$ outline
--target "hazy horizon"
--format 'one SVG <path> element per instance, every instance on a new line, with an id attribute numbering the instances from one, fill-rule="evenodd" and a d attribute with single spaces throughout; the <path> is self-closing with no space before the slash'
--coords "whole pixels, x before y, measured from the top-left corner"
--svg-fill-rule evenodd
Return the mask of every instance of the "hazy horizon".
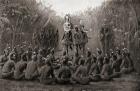
<path id="1" fill-rule="evenodd" d="M 39 0 L 41 1 L 43 5 L 47 6 L 51 5 L 53 10 L 55 10 L 57 14 L 58 15 L 62 16 L 66 14 L 75 14 L 76 12 L 80 12 L 85 10 L 90 7 L 93 8 L 100 6 L 105 0 Z"/>

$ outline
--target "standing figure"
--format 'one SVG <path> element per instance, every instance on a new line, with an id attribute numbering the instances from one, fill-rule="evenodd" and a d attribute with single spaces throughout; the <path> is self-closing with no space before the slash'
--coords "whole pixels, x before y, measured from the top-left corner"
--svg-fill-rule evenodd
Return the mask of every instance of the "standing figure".
<path id="1" fill-rule="evenodd" d="M 105 53 L 107 54 L 109 52 L 110 44 L 109 42 L 111 42 L 110 39 L 110 30 L 107 28 L 106 27 L 104 31 L 105 33 Z"/>
<path id="2" fill-rule="evenodd" d="M 80 45 L 82 49 L 84 55 L 85 51 L 85 47 L 88 42 L 88 37 L 86 32 L 85 31 L 84 26 L 81 26 L 81 35 L 82 33 L 81 40 L 81 45 Z"/>
<path id="3" fill-rule="evenodd" d="M 35 31 L 33 34 L 32 38 L 33 46 L 33 47 L 38 46 L 39 42 L 39 34 Z"/>
<path id="4" fill-rule="evenodd" d="M 65 22 L 63 26 L 64 28 L 64 35 L 62 39 L 62 43 L 64 46 L 65 51 L 66 49 L 66 51 L 68 55 L 68 50 L 69 48 L 72 49 L 73 40 L 72 37 L 72 30 L 71 32 L 72 28 L 72 25 L 70 21 L 70 17 L 71 16 L 67 15 L 65 17 Z"/>
<path id="5" fill-rule="evenodd" d="M 40 44 L 41 48 L 45 48 L 45 43 L 46 37 L 45 30 L 43 28 L 40 33 Z"/>
<path id="6" fill-rule="evenodd" d="M 76 53 L 80 54 L 79 53 L 79 52 L 81 41 L 81 36 L 82 38 L 81 33 L 82 32 L 80 32 L 78 27 L 76 25 L 75 30 L 75 32 L 73 37 L 74 39 L 74 44 L 76 49 Z"/>
<path id="7" fill-rule="evenodd" d="M 108 53 L 110 46 L 111 48 L 110 44 L 111 40 L 110 42 L 111 38 L 110 37 L 110 32 L 109 28 L 104 27 L 104 28 L 101 29 L 100 34 L 100 40 L 102 45 L 102 49 L 104 54 Z"/>
<path id="8" fill-rule="evenodd" d="M 54 36 L 55 38 L 54 46 L 57 47 L 58 44 L 59 46 L 59 31 L 58 28 Z"/>
<path id="9" fill-rule="evenodd" d="M 103 52 L 105 52 L 105 36 L 104 29 L 103 27 L 100 31 L 100 38 L 102 49 Z"/>

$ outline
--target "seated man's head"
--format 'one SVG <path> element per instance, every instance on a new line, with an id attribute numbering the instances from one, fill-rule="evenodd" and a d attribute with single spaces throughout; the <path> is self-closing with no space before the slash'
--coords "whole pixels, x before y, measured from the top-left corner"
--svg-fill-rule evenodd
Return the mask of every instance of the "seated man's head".
<path id="1" fill-rule="evenodd" d="M 103 62 L 104 64 L 108 64 L 109 63 L 109 59 L 106 57 L 105 57 Z"/>
<path id="2" fill-rule="evenodd" d="M 33 55 L 32 58 L 33 61 L 37 61 L 37 56 L 35 55 Z"/>
<path id="3" fill-rule="evenodd" d="M 96 63 L 97 61 L 97 59 L 94 55 L 93 57 L 93 63 Z"/>
<path id="4" fill-rule="evenodd" d="M 63 65 L 68 65 L 69 58 L 67 57 L 65 57 L 63 61 Z"/>
<path id="5" fill-rule="evenodd" d="M 122 54 L 123 57 L 126 57 L 127 55 L 124 51 Z"/>
<path id="6" fill-rule="evenodd" d="M 50 60 L 46 60 L 45 63 L 46 65 L 51 66 L 51 61 Z"/>
<path id="7" fill-rule="evenodd" d="M 105 53 L 105 57 L 109 59 L 110 59 L 111 55 L 110 57 L 109 53 Z"/>
<path id="8" fill-rule="evenodd" d="M 115 55 L 113 55 L 113 61 L 117 60 L 117 56 Z"/>
<path id="9" fill-rule="evenodd" d="M 101 50 L 97 48 L 97 54 L 101 55 L 102 53 L 102 51 Z"/>
<path id="10" fill-rule="evenodd" d="M 129 52 L 126 54 L 129 58 L 131 56 L 130 52 Z"/>
<path id="11" fill-rule="evenodd" d="M 91 52 L 89 50 L 87 53 L 87 57 L 90 57 L 91 56 Z"/>
<path id="12" fill-rule="evenodd" d="M 40 49 L 39 52 L 40 55 L 43 55 L 43 49 Z"/>
<path id="13" fill-rule="evenodd" d="M 121 54 L 121 51 L 119 47 L 116 47 L 115 50 L 117 54 Z"/>
<path id="14" fill-rule="evenodd" d="M 4 55 L 7 56 L 9 55 L 9 52 L 5 51 L 4 50 Z"/>
<path id="15" fill-rule="evenodd" d="M 27 61 L 27 57 L 25 53 L 21 56 L 21 58 L 23 61 Z"/>
<path id="16" fill-rule="evenodd" d="M 110 55 L 111 57 L 116 54 L 114 52 L 110 52 Z"/>
<path id="17" fill-rule="evenodd" d="M 85 64 L 85 60 L 82 58 L 80 61 L 80 65 L 84 65 Z"/>
<path id="18" fill-rule="evenodd" d="M 78 32 L 79 30 L 77 24 L 75 27 L 75 31 Z"/>
<path id="19" fill-rule="evenodd" d="M 9 54 L 10 60 L 14 60 L 15 62 L 16 57 L 15 53 L 11 53 Z"/>

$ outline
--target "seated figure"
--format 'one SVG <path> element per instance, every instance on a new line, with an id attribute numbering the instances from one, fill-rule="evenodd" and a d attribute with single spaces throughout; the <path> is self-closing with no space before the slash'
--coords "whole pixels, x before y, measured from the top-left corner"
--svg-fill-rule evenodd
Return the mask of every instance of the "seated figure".
<path id="1" fill-rule="evenodd" d="M 73 61 L 73 66 L 72 64 L 73 70 L 74 73 L 79 65 L 80 58 L 81 58 L 78 53 L 75 53 Z"/>
<path id="2" fill-rule="evenodd" d="M 8 53 L 4 52 L 4 54 L 0 56 L 0 67 L 2 68 L 4 64 L 8 61 Z"/>
<path id="3" fill-rule="evenodd" d="M 109 63 L 109 59 L 108 58 L 104 58 L 104 60 L 103 64 L 104 62 L 103 67 L 101 73 L 100 73 L 102 80 L 107 81 L 111 80 L 112 71 L 111 67 Z"/>
<path id="4" fill-rule="evenodd" d="M 25 79 L 29 80 L 33 80 L 37 78 L 38 74 L 38 71 L 37 66 L 38 68 L 37 61 L 37 56 L 35 55 L 32 56 L 32 61 L 28 62 L 27 65 L 25 72 Z"/>
<path id="5" fill-rule="evenodd" d="M 24 78 L 25 74 L 24 72 L 26 68 L 27 64 L 27 59 L 25 54 L 23 54 L 20 61 L 15 64 L 14 78 L 17 80 L 20 80 Z"/>
<path id="6" fill-rule="evenodd" d="M 91 81 L 97 81 L 101 80 L 99 74 L 100 74 L 99 65 L 98 67 L 96 60 L 97 62 L 97 58 L 95 56 L 93 59 L 93 62 L 89 71 L 89 74 Z"/>
<path id="7" fill-rule="evenodd" d="M 4 65 L 2 69 L 2 78 L 9 79 L 11 79 L 13 76 L 15 65 L 15 56 L 12 52 L 9 57 L 9 59 Z"/>
<path id="8" fill-rule="evenodd" d="M 116 58 L 118 57 L 115 55 L 113 55 L 113 56 L 112 60 L 113 58 L 112 66 L 112 72 L 113 70 L 112 78 L 116 78 L 120 77 L 121 73 L 120 75 L 120 67 L 121 63 L 120 65 L 120 60 Z"/>
<path id="9" fill-rule="evenodd" d="M 90 51 L 88 51 L 87 54 L 87 59 L 85 65 L 86 63 L 88 74 L 91 67 L 93 59 L 92 60 L 92 55 Z"/>
<path id="10" fill-rule="evenodd" d="M 122 63 L 120 67 L 121 69 L 121 73 L 123 74 L 127 74 L 133 71 L 134 69 L 132 60 L 129 53 L 125 53 L 124 52 L 123 57 Z"/>
<path id="11" fill-rule="evenodd" d="M 77 81 L 75 82 L 83 85 L 85 85 L 89 84 L 89 79 L 88 75 L 87 66 L 83 65 L 85 64 L 85 60 L 83 59 L 80 60 L 80 65 L 77 69 L 72 78 L 74 81 Z"/>
<path id="12" fill-rule="evenodd" d="M 58 83 L 62 84 L 66 84 L 71 83 L 71 79 L 72 73 L 70 67 L 68 65 L 68 58 L 65 58 L 62 65 L 58 71 L 58 75 L 57 78 Z"/>
<path id="13" fill-rule="evenodd" d="M 52 63 L 49 61 L 51 60 L 47 60 L 45 63 L 45 65 L 41 67 L 40 76 L 39 81 L 40 79 L 40 83 L 47 84 L 52 84 L 56 81 L 54 73 L 54 68 L 53 70 Z"/>

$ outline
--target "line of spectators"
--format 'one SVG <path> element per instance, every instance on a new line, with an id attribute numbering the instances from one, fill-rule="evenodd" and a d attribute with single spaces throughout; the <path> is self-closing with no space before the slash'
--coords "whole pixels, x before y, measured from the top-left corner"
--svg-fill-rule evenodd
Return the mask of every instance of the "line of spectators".
<path id="1" fill-rule="evenodd" d="M 114 51 L 112 51 L 108 54 L 103 55 L 102 51 L 98 49 L 96 54 L 92 54 L 89 50 L 86 54 L 86 58 L 82 56 L 77 53 L 72 57 L 68 56 L 66 52 L 63 52 L 62 56 L 56 58 L 55 54 L 54 49 L 50 49 L 47 51 L 44 49 L 32 49 L 31 47 L 26 50 L 25 51 L 22 47 L 18 52 L 16 48 L 13 48 L 10 52 L 9 49 L 6 49 L 3 54 L 0 58 L 1 78 L 4 79 L 26 80 L 36 80 L 44 84 L 56 84 L 54 83 L 63 84 L 80 84 L 85 85 L 91 83 L 89 82 L 106 81 L 110 81 L 114 78 L 119 77 L 123 74 L 128 74 L 134 71 L 134 68 L 132 59 L 130 53 L 124 49 L 123 50 L 117 49 Z"/>

